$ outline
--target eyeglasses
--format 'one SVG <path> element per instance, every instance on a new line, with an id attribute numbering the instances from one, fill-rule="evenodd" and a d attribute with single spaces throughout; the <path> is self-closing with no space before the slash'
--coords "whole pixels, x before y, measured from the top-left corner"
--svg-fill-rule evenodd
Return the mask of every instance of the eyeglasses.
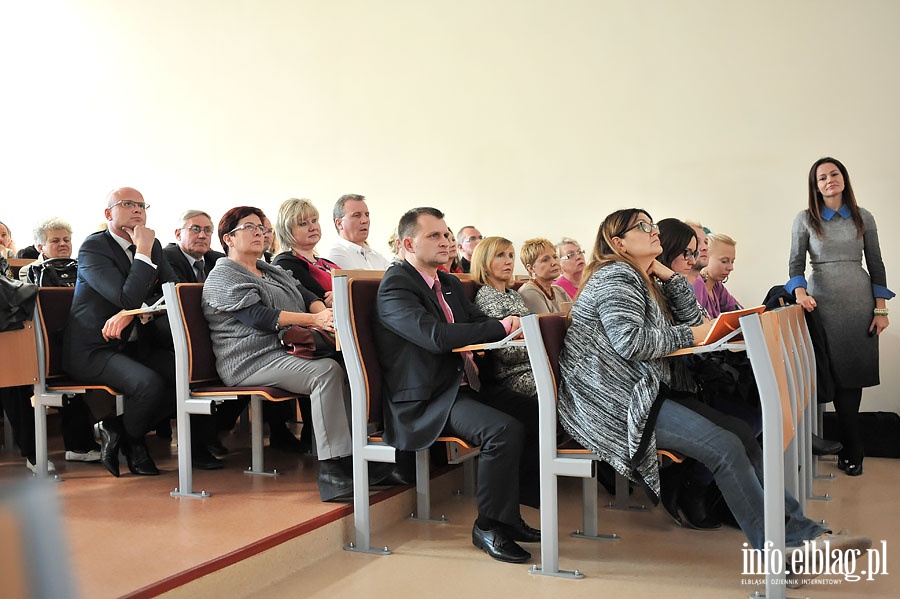
<path id="1" fill-rule="evenodd" d="M 253 232 L 258 232 L 263 235 L 270 233 L 273 230 L 261 224 L 257 225 L 253 223 L 247 222 L 231 230 L 228 234 L 233 234 L 238 231 L 243 230 L 247 230 Z"/>
<path id="2" fill-rule="evenodd" d="M 201 227 L 197 225 L 192 225 L 187 227 L 182 227 L 182 230 L 187 230 L 192 232 L 196 234 L 204 233 L 208 236 L 211 236 L 214 232 L 214 227 Z"/>
<path id="3" fill-rule="evenodd" d="M 142 202 L 136 202 L 128 200 L 121 200 L 109 206 L 110 209 L 116 206 L 121 205 L 126 209 L 130 210 L 136 207 L 141 209 L 145 211 L 149 209 L 150 204 Z"/>
<path id="4" fill-rule="evenodd" d="M 634 225 L 625 229 L 613 237 L 621 237 L 626 233 L 634 229 L 638 228 L 645 233 L 649 234 L 653 231 L 659 229 L 659 225 L 655 223 L 649 223 L 645 221 L 641 220 Z"/>
<path id="5" fill-rule="evenodd" d="M 692 260 L 692 259 L 696 261 L 699 255 L 699 251 L 693 251 L 689 249 L 685 249 L 681 254 L 684 260 L 688 261 Z"/>
<path id="6" fill-rule="evenodd" d="M 477 236 L 471 236 L 463 238 L 463 243 L 470 243 L 474 241 L 480 241 L 484 239 L 485 238 L 481 235 Z"/>
<path id="7" fill-rule="evenodd" d="M 582 249 L 576 251 L 570 252 L 560 257 L 560 260 L 568 260 L 573 259 L 579 256 L 584 256 L 586 252 Z"/>

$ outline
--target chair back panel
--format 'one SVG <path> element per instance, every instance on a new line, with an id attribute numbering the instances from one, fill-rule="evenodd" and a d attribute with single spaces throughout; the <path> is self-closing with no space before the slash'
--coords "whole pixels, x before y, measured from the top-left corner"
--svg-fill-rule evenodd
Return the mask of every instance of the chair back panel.
<path id="1" fill-rule="evenodd" d="M 350 318 L 352 327 L 356 334 L 356 341 L 358 348 L 367 390 L 366 394 L 368 402 L 368 424 L 375 424 L 380 431 L 383 421 L 382 396 L 383 379 L 374 338 L 373 326 L 378 288 L 381 283 L 380 279 L 349 279 L 348 284 Z"/>
<path id="2" fill-rule="evenodd" d="M 190 367 L 189 382 L 193 383 L 213 381 L 218 381 L 219 377 L 216 368 L 216 362 L 212 347 L 209 325 L 203 313 L 201 303 L 203 287 L 203 283 L 181 283 L 176 286 L 176 292 L 181 309 L 182 318 L 187 336 L 187 348 Z"/>
<path id="3" fill-rule="evenodd" d="M 778 321 L 778 316 L 776 312 L 764 312 L 760 317 L 760 322 L 765 338 L 766 345 L 774 372 L 781 401 L 783 430 L 783 449 L 787 449 L 795 433 L 795 428 L 787 377 L 785 361 L 785 353 L 782 345 L 783 341 L 780 332 L 780 327 Z"/>
<path id="4" fill-rule="evenodd" d="M 38 290 L 37 298 L 44 346 L 46 370 L 46 379 L 65 377 L 62 367 L 62 357 L 63 337 L 71 309 L 74 293 L 74 287 L 43 287 Z"/>
<path id="5" fill-rule="evenodd" d="M 548 314 L 539 316 L 539 323 L 542 337 L 553 377 L 555 387 L 558 387 L 558 382 L 560 378 L 559 359 L 568 325 L 566 316 L 558 314 Z"/>

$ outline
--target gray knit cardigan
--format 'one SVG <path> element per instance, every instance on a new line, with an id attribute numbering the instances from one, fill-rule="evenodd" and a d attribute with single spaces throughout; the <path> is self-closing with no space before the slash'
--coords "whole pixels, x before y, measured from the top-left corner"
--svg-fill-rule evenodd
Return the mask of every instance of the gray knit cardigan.
<path id="1" fill-rule="evenodd" d="M 217 371 L 225 384 L 231 386 L 238 385 L 249 376 L 271 362 L 272 358 L 285 355 L 285 351 L 278 339 L 274 324 L 271 331 L 264 331 L 242 323 L 230 313 L 259 303 L 272 308 L 300 312 L 308 311 L 303 297 L 297 287 L 298 283 L 287 271 L 259 260 L 256 265 L 264 274 L 265 278 L 258 277 L 231 259 L 223 258 L 218 261 L 205 282 L 202 297 L 202 308 L 209 323 Z"/>
<path id="2" fill-rule="evenodd" d="M 626 263 L 616 262 L 600 268 L 589 280 L 573 305 L 571 322 L 560 358 L 561 381 L 558 408 L 560 423 L 577 441 L 607 462 L 617 471 L 645 488 L 656 503 L 659 493 L 659 477 L 653 428 L 661 401 L 658 397 L 661 383 L 669 384 L 671 380 L 670 363 L 662 357 L 675 350 L 693 345 L 693 336 L 689 326 L 699 325 L 702 319 L 693 291 L 682 276 L 661 285 L 676 324 L 671 324 L 651 295 L 639 273 Z"/>

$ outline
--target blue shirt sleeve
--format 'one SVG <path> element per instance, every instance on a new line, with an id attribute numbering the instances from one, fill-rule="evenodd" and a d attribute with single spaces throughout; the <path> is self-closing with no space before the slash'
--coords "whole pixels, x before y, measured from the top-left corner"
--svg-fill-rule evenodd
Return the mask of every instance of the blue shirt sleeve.
<path id="1" fill-rule="evenodd" d="M 797 287 L 801 287 L 805 289 L 808 287 L 807 281 L 804 276 L 800 275 L 793 277 L 785 284 L 784 289 L 789 293 L 793 293 Z"/>
<path id="2" fill-rule="evenodd" d="M 892 299 L 896 294 L 889 289 L 881 285 L 873 284 L 872 287 L 873 293 L 873 297 L 877 298 Z"/>

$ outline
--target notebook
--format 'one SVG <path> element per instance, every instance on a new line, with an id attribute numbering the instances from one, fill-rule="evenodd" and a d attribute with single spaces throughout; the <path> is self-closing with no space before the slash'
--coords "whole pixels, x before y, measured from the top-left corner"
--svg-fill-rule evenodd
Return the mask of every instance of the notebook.
<path id="1" fill-rule="evenodd" d="M 719 317 L 715 320 L 713 325 L 704 339 L 696 345 L 701 346 L 709 345 L 721 340 L 730 334 L 736 331 L 740 328 L 739 318 L 754 313 L 761 313 L 765 311 L 765 306 L 760 306 L 721 313 Z"/>

